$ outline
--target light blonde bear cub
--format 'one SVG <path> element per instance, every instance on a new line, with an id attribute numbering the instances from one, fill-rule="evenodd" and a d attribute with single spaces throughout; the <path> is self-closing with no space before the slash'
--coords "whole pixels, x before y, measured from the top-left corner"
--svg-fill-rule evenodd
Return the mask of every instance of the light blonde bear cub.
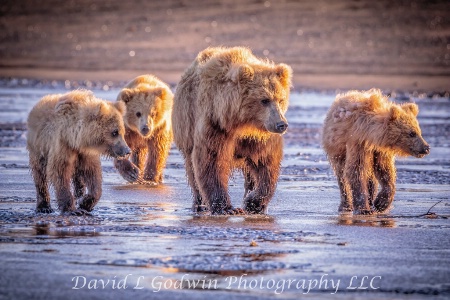
<path id="1" fill-rule="evenodd" d="M 336 99 L 328 111 L 324 124 L 323 133 L 323 146 L 336 175 L 341 195 L 340 211 L 353 211 L 358 214 L 371 214 L 375 212 L 382 213 L 388 211 L 394 198 L 395 191 L 396 171 L 394 161 L 396 155 L 422 157 L 429 153 L 430 148 L 421 135 L 421 130 L 417 121 L 418 107 L 415 103 L 407 103 L 400 105 L 390 102 L 377 88 L 362 92 L 354 91 L 337 95 Z M 377 195 L 378 182 L 381 186 L 381 190 Z"/>
<path id="2" fill-rule="evenodd" d="M 173 101 L 173 94 L 168 85 L 163 82 L 153 75 L 143 75 L 137 77 L 126 85 L 121 91 L 117 97 L 117 101 L 125 104 L 127 109 L 124 119 L 126 128 L 125 139 L 132 151 L 131 159 L 116 159 L 114 163 L 119 172 L 123 178 L 130 182 L 158 184 L 162 182 L 163 178 L 163 171 L 170 148 L 172 140 L 172 135 L 171 116 Z"/>
<path id="3" fill-rule="evenodd" d="M 35 184 L 37 195 L 36 212 L 48 213 L 52 212 L 48 187 L 49 181 L 54 187 L 59 208 L 62 213 L 83 214 L 92 210 L 99 200 L 102 192 L 102 179 L 100 159 L 100 155 L 103 154 L 114 157 L 123 157 L 131 153 L 124 140 L 125 130 L 123 120 L 125 109 L 123 103 L 112 103 L 96 98 L 90 91 L 82 90 L 77 90 L 64 94 L 48 95 L 42 98 L 32 109 L 27 120 L 28 131 L 27 136 L 27 148 L 29 152 L 30 166 Z M 76 198 L 80 198 L 79 208 L 76 208 L 75 203 Z M 70 190 L 72 182 L 74 193 Z"/>

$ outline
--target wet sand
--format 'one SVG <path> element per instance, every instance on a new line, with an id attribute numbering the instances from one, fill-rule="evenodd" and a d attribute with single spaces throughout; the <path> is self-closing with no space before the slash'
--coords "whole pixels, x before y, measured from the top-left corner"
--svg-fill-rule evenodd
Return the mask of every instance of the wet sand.
<path id="1" fill-rule="evenodd" d="M 199 217 L 191 213 L 191 196 L 185 177 L 182 158 L 176 149 L 172 148 L 164 178 L 165 184 L 157 188 L 127 184 L 114 169 L 110 160 L 103 160 L 103 196 L 91 217 L 64 217 L 56 213 L 45 215 L 35 213 L 35 190 L 28 168 L 28 159 L 25 147 L 26 117 L 33 104 L 45 93 L 65 92 L 64 86 L 50 84 L 31 87 L 0 88 L 0 246 L 2 270 L 0 274 L 0 299 L 77 299 L 81 298 L 94 299 L 114 298 L 155 299 L 234 299 L 296 298 L 322 299 L 449 299 L 450 200 L 449 99 L 435 96 L 400 94 L 393 95 L 399 102 L 412 100 L 419 104 L 423 135 L 432 147 L 431 154 L 422 159 L 409 158 L 397 160 L 398 173 L 397 192 L 393 209 L 389 215 L 366 217 L 338 217 L 339 192 L 335 178 L 319 145 L 321 124 L 327 109 L 334 97 L 334 93 L 293 93 L 287 117 L 291 125 L 285 137 L 285 152 L 279 184 L 266 216 Z M 243 193 L 243 180 L 239 173 L 230 182 L 230 195 L 235 206 L 240 206 Z M 119 89 L 113 88 L 107 91 L 94 89 L 96 96 L 114 100 Z"/>

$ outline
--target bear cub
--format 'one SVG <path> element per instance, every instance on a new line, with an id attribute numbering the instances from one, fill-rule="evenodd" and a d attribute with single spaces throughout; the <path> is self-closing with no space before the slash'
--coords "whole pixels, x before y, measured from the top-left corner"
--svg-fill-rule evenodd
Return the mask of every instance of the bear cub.
<path id="1" fill-rule="evenodd" d="M 419 110 L 417 105 L 413 103 L 406 103 L 399 105 L 389 101 L 377 88 L 362 92 L 352 91 L 338 95 L 327 113 L 323 130 L 323 147 L 333 168 L 337 178 L 341 196 L 339 211 L 360 214 L 384 213 L 388 211 L 394 198 L 396 177 L 395 156 L 406 156 L 410 155 L 420 158 L 430 153 L 430 147 L 422 137 L 417 117 Z M 382 189 L 377 193 L 379 183 Z"/>
<path id="2" fill-rule="evenodd" d="M 114 157 L 124 157 L 129 154 L 130 150 L 124 139 L 125 129 L 123 121 L 123 115 L 126 109 L 123 103 L 112 103 L 96 98 L 90 91 L 82 90 L 77 90 L 64 94 L 46 95 L 32 109 L 28 118 L 27 148 L 29 152 L 29 162 L 37 193 L 37 199 L 36 212 L 49 213 L 53 212 L 50 204 L 49 183 L 54 187 L 59 210 L 63 213 L 78 215 L 91 211 L 100 199 L 102 192 L 102 173 L 100 159 L 101 154 Z M 76 207 L 75 198 L 81 198 L 78 210 Z"/>
<path id="3" fill-rule="evenodd" d="M 163 171 L 170 148 L 172 140 L 172 134 L 171 117 L 173 101 L 173 94 L 168 85 L 163 82 L 153 75 L 142 75 L 137 77 L 130 82 L 122 89 L 117 98 L 118 103 L 123 103 L 126 107 L 126 113 L 124 119 L 126 128 L 125 139 L 132 151 L 130 159 L 123 159 L 119 158 L 114 161 L 115 166 L 123 178 L 131 183 L 152 184 L 157 184 L 162 183 L 163 177 Z"/>

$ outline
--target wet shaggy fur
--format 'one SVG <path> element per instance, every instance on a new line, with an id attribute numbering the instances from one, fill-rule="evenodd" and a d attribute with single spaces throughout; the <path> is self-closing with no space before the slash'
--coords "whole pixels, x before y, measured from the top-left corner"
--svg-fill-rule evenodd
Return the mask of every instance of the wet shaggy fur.
<path id="1" fill-rule="evenodd" d="M 53 211 L 50 204 L 49 183 L 54 187 L 59 208 L 62 213 L 82 214 L 86 211 L 91 211 L 99 200 L 102 192 L 102 178 L 100 160 L 100 154 L 116 157 L 127 155 L 130 151 L 124 140 L 125 128 L 123 122 L 123 116 L 125 109 L 123 103 L 113 104 L 94 97 L 91 92 L 83 90 L 77 90 L 64 94 L 46 95 L 34 106 L 29 115 L 28 120 L 27 148 L 29 152 L 30 166 L 37 191 L 37 212 L 49 213 Z M 79 209 L 76 208 L 75 198 L 80 198 Z M 71 182 L 73 189 L 72 193 Z"/>
<path id="2" fill-rule="evenodd" d="M 125 139 L 132 151 L 131 159 L 115 159 L 115 165 L 121 175 L 129 182 L 150 183 L 161 183 L 163 179 L 163 172 L 169 152 L 171 144 L 173 138 L 172 134 L 171 117 L 173 101 L 173 95 L 168 85 L 164 83 L 156 77 L 152 75 L 143 75 L 136 78 L 126 85 L 119 94 L 117 100 L 125 104 L 127 108 L 127 112 L 124 119 L 126 128 Z"/>
<path id="3" fill-rule="evenodd" d="M 233 209 L 228 194 L 228 179 L 234 167 L 243 170 L 245 181 L 244 208 L 246 213 L 265 213 L 269 202 L 274 194 L 279 173 L 283 147 L 282 135 L 288 126 L 284 115 L 288 107 L 292 69 L 284 64 L 277 64 L 255 57 L 249 49 L 240 47 L 224 48 L 207 48 L 199 53 L 196 59 L 185 72 L 176 89 L 172 119 L 175 142 L 185 158 L 185 164 L 188 180 L 194 196 L 193 210 L 197 212 L 208 210 L 213 214 L 224 214 L 243 213 L 242 209 Z"/>
<path id="4" fill-rule="evenodd" d="M 353 91 L 338 95 L 328 112 L 324 123 L 323 134 L 323 146 L 337 177 L 341 195 L 340 211 L 353 211 L 358 214 L 370 214 L 374 212 L 382 213 L 388 211 L 394 198 L 395 191 L 396 171 L 394 161 L 396 155 L 422 157 L 429 153 L 429 146 L 421 136 L 421 130 L 417 121 L 418 107 L 415 103 L 407 103 L 400 105 L 390 102 L 377 88 L 365 92 Z M 377 193 L 379 183 L 382 189 Z"/>

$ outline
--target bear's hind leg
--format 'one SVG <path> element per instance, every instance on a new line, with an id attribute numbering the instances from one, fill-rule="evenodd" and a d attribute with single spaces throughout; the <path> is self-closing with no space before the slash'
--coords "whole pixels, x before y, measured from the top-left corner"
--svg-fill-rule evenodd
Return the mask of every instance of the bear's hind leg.
<path id="1" fill-rule="evenodd" d="M 374 206 L 374 202 L 376 198 L 378 189 L 378 182 L 375 176 L 373 175 L 369 177 L 368 182 L 369 203 L 369 207 L 372 209 Z"/>
<path id="2" fill-rule="evenodd" d="M 75 161 L 75 172 L 72 181 L 74 189 L 74 194 L 75 198 L 79 198 L 83 196 L 85 192 L 85 187 L 84 176 L 80 163 L 80 154 L 79 156 L 76 163 Z"/>
<path id="3" fill-rule="evenodd" d="M 193 194 L 193 206 L 192 208 L 194 213 L 208 211 L 208 207 L 204 202 L 203 204 L 202 198 L 196 183 L 194 173 L 192 162 L 192 155 L 190 154 L 186 154 L 188 155 L 184 155 L 185 159 L 185 166 L 187 178 Z"/>
<path id="4" fill-rule="evenodd" d="M 255 186 L 255 182 L 253 177 L 250 171 L 245 168 L 243 169 L 244 181 L 244 189 L 245 187 L 244 195 L 244 199 L 250 192 L 254 190 Z"/>
<path id="5" fill-rule="evenodd" d="M 30 166 L 32 173 L 33 178 L 35 185 L 37 195 L 36 212 L 45 213 L 52 213 L 53 209 L 51 208 L 49 190 L 48 192 L 48 187 L 46 170 L 47 160 L 43 157 L 37 157 L 30 153 Z"/>
<path id="6" fill-rule="evenodd" d="M 386 154 L 377 152 L 375 156 L 374 165 L 374 170 L 376 178 L 380 181 L 381 189 L 374 202 L 374 207 L 377 212 L 382 213 L 388 211 L 394 199 L 395 191 L 396 172 L 395 167 L 395 160 L 394 156 L 390 154 Z"/>
<path id="7" fill-rule="evenodd" d="M 101 196 L 102 192 L 102 178 L 101 165 L 99 157 L 95 155 L 90 156 L 84 156 L 79 159 L 79 167 L 83 175 L 84 181 L 86 184 L 87 189 L 87 193 L 82 199 L 79 204 L 79 208 L 88 212 L 92 211 L 99 200 Z"/>

